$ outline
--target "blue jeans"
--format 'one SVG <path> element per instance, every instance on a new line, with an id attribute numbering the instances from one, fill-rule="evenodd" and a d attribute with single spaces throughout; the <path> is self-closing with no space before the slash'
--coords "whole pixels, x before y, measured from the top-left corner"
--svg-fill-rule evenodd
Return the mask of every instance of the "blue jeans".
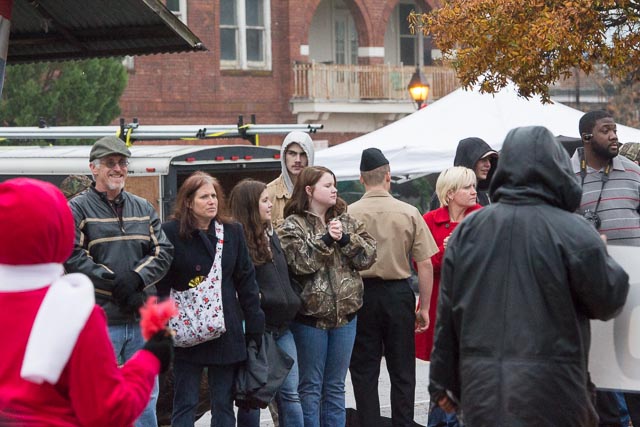
<path id="1" fill-rule="evenodd" d="M 274 334 L 278 347 L 290 356 L 295 361 L 287 377 L 275 397 L 278 409 L 279 423 L 279 427 L 304 427 L 304 422 L 302 408 L 298 392 L 298 384 L 299 380 L 296 345 L 291 330 L 287 330 L 279 335 Z M 238 411 L 238 427 L 259 427 L 260 423 L 260 410 L 246 411 L 240 408 Z"/>
<path id="2" fill-rule="evenodd" d="M 295 361 L 287 377 L 275 397 L 278 409 L 280 427 L 304 427 L 303 411 L 300 398 L 298 393 L 299 379 L 298 354 L 293 334 L 290 330 L 287 330 L 276 338 L 277 345 Z"/>
<path id="3" fill-rule="evenodd" d="M 300 379 L 298 389 L 302 406 L 305 427 L 344 427 L 346 422 L 345 397 L 345 379 L 347 374 L 356 333 L 356 318 L 342 327 L 325 330 L 298 323 L 292 323 L 291 328 L 297 346 Z"/>
<path id="4" fill-rule="evenodd" d="M 172 420 L 171 427 L 193 427 L 195 422 L 195 413 L 199 400 L 199 392 L 202 373 L 204 365 L 190 363 L 186 360 L 176 358 L 174 362 L 174 391 Z M 233 384 L 237 372 L 238 364 L 228 365 L 207 365 L 208 381 L 212 415 L 211 420 L 211 427 L 235 427 L 235 417 L 233 407 Z"/>
<path id="5" fill-rule="evenodd" d="M 431 411 L 428 416 L 428 420 L 427 427 L 462 427 L 457 418 L 456 413 L 447 413 L 436 404 Z"/>
<path id="6" fill-rule="evenodd" d="M 108 326 L 108 331 L 119 365 L 130 359 L 134 354 L 144 346 L 144 341 L 138 323 L 128 323 L 128 324 Z M 158 377 L 156 377 L 155 382 L 150 398 L 149 403 L 139 418 L 135 421 L 135 427 L 157 427 L 156 404 L 159 390 Z"/>
<path id="7" fill-rule="evenodd" d="M 618 391 L 614 392 L 616 396 L 616 399 L 618 403 L 618 408 L 620 412 L 620 421 L 622 426 L 628 426 L 630 421 L 630 416 L 629 411 L 625 397 L 623 392 Z"/>

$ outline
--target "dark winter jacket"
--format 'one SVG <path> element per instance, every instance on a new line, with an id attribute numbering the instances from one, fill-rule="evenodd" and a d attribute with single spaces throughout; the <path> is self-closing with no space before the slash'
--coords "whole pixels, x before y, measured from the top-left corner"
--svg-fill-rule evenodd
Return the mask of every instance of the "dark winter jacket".
<path id="1" fill-rule="evenodd" d="M 607 254 L 606 247 L 593 227 L 582 218 L 572 213 L 580 203 L 581 189 L 572 171 L 567 154 L 548 130 L 542 127 L 515 128 L 507 136 L 501 154 L 501 160 L 490 187 L 493 204 L 472 214 L 458 226 L 449 241 L 442 268 L 434 347 L 430 367 L 430 391 L 434 399 L 446 389 L 460 400 L 466 425 L 476 427 L 561 426 L 596 426 L 596 415 L 587 391 L 590 338 L 589 319 L 607 320 L 615 316 L 624 304 L 629 287 L 627 273 Z"/>
<path id="2" fill-rule="evenodd" d="M 301 305 L 301 299 L 291 286 L 286 259 L 278 238 L 276 234 L 272 233 L 269 238 L 271 251 L 273 257 L 272 261 L 256 266 L 256 278 L 260 291 L 260 299 L 261 307 L 265 314 L 266 329 L 270 331 L 280 331 L 288 327 L 289 323 L 294 319 Z"/>
<path id="3" fill-rule="evenodd" d="M 495 152 L 482 138 L 472 137 L 463 139 L 459 142 L 457 147 L 453 166 L 463 166 L 475 171 L 475 166 L 478 161 L 489 152 Z M 491 179 L 495 172 L 498 162 L 498 157 L 495 155 L 490 157 L 491 167 L 486 180 L 478 182 L 477 187 L 477 202 L 482 206 L 490 205 L 490 201 L 488 192 Z M 430 204 L 430 211 L 440 207 L 440 203 L 434 191 Z"/>
<path id="4" fill-rule="evenodd" d="M 246 360 L 246 346 L 242 322 L 244 318 L 246 332 L 252 334 L 264 332 L 264 314 L 260 308 L 258 289 L 255 278 L 255 271 L 245 242 L 244 233 L 240 224 L 224 224 L 224 240 L 222 256 L 222 300 L 226 332 L 216 339 L 192 347 L 175 349 L 175 357 L 181 359 L 205 365 L 229 364 Z M 162 224 L 162 228 L 175 248 L 174 259 L 166 276 L 157 284 L 158 294 L 162 296 L 169 296 L 171 288 L 178 290 L 186 290 L 193 279 L 198 282 L 198 277 L 207 276 L 211 269 L 217 241 L 213 223 L 208 232 L 194 231 L 190 239 L 182 239 L 179 235 L 179 226 L 177 221 L 173 220 Z"/>
<path id="5" fill-rule="evenodd" d="M 167 271 L 172 259 L 173 247 L 161 229 L 161 223 L 152 205 L 146 200 L 123 190 L 112 205 L 108 200 L 105 193 L 98 192 L 94 186 L 70 201 L 70 206 L 74 216 L 76 227 L 75 245 L 71 256 L 65 263 L 65 268 L 68 273 L 79 272 L 86 274 L 92 281 L 95 288 L 96 301 L 105 311 L 110 326 L 136 321 L 139 316 L 117 303 L 112 294 L 115 283 L 114 276 L 133 271 L 141 277 L 144 288 L 138 291 L 145 294 L 155 294 L 156 290 L 153 286 Z"/>

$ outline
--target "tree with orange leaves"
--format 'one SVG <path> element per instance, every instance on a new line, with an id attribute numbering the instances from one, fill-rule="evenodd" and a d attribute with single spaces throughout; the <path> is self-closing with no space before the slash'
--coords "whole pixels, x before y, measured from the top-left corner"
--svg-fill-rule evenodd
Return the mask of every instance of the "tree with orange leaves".
<path id="1" fill-rule="evenodd" d="M 549 101 L 549 85 L 569 75 L 578 68 L 589 74 L 597 63 L 603 65 L 609 78 L 640 81 L 640 0 L 443 0 L 441 8 L 425 14 L 413 13 L 409 16 L 409 26 L 414 31 L 422 30 L 425 35 L 431 34 L 437 46 L 454 67 L 463 86 L 470 87 L 479 84 L 482 92 L 496 93 L 511 80 L 519 87 L 519 95 L 526 97 L 539 94 L 544 101 Z"/>

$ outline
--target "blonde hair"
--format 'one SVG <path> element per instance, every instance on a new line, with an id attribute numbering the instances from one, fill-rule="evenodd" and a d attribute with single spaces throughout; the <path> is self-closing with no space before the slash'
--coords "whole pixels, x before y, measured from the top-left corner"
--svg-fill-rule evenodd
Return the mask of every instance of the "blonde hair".
<path id="1" fill-rule="evenodd" d="M 451 192 L 455 193 L 459 189 L 472 184 L 477 185 L 477 179 L 473 170 L 462 166 L 454 166 L 443 171 L 437 178 L 435 191 L 440 202 L 441 206 L 448 206 L 449 202 L 447 198 L 448 193 Z"/>
<path id="2" fill-rule="evenodd" d="M 382 184 L 384 181 L 387 173 L 390 172 L 390 166 L 387 164 L 369 171 L 361 171 L 361 176 L 365 185 L 373 186 Z"/>

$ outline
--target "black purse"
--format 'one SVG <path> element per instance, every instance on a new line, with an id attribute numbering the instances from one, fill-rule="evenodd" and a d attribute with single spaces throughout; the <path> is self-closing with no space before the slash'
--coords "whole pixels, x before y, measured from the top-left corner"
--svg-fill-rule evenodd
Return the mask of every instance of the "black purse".
<path id="1" fill-rule="evenodd" d="M 239 369 L 235 380 L 234 391 L 236 406 L 248 409 L 266 408 L 282 385 L 290 371 L 294 361 L 289 355 L 279 348 L 272 334 L 267 332 L 262 335 L 262 342 L 259 350 L 256 343 L 250 341 L 247 350 L 247 360 Z"/>

